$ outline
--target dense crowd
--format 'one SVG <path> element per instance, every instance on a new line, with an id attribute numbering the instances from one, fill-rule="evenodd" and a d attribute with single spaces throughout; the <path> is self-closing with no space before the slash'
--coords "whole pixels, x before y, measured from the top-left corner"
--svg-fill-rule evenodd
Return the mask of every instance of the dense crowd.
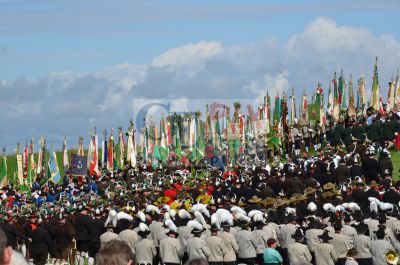
<path id="1" fill-rule="evenodd" d="M 4 234 L 0 234 L 1 259 L 8 260 L 26 257 L 29 263 L 40 265 L 48 263 L 95 264 L 99 250 L 110 242 L 121 241 L 128 245 L 135 263 L 140 265 L 181 264 L 197 259 L 207 260 L 211 265 L 262 264 L 370 265 L 397 264 L 400 247 L 400 182 L 395 181 L 390 151 L 399 147 L 399 116 L 395 112 L 388 115 L 373 115 L 357 121 L 351 118 L 324 126 L 301 126 L 296 123 L 287 130 L 281 149 L 271 149 L 254 139 L 246 146 L 244 154 L 234 165 L 228 163 L 210 147 L 205 158 L 196 164 L 183 163 L 172 158 L 167 166 L 152 167 L 147 161 L 139 160 L 136 167 L 127 167 L 111 172 L 104 169 L 99 176 L 74 177 L 67 173 L 60 185 L 40 185 L 40 178 L 33 183 L 31 192 L 24 194 L 10 184 L 1 190 L 0 227 Z"/>

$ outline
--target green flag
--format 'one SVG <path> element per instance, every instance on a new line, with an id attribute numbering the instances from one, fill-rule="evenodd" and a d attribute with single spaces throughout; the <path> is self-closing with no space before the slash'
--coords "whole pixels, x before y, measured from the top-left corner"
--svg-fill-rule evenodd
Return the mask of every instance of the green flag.
<path id="1" fill-rule="evenodd" d="M 7 186 L 8 182 L 7 171 L 7 159 L 5 155 L 4 154 L 2 161 L 0 173 L 0 189 L 6 186 Z"/>
<path id="2" fill-rule="evenodd" d="M 376 62 L 374 66 L 373 80 L 372 87 L 372 100 L 371 104 L 375 111 L 380 109 L 379 100 L 379 85 L 378 74 L 377 63 L 377 59 L 376 57 Z"/>

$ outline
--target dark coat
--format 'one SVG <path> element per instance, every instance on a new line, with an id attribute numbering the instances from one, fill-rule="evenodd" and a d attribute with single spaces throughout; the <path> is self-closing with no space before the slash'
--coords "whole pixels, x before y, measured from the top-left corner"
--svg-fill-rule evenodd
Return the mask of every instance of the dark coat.
<path id="1" fill-rule="evenodd" d="M 17 238 L 22 239 L 26 241 L 28 240 L 28 238 L 25 234 L 21 232 L 13 225 L 6 223 L 0 223 L 0 229 L 2 229 L 5 234 L 7 238 L 7 246 L 11 246 L 14 250 L 17 246 Z"/>
<path id="2" fill-rule="evenodd" d="M 76 240 L 79 241 L 88 241 L 89 239 L 88 225 L 91 219 L 90 217 L 86 215 L 78 214 L 76 217 L 76 230 L 75 228 L 76 234 Z"/>
<path id="3" fill-rule="evenodd" d="M 36 227 L 35 229 L 30 228 L 30 230 L 28 227 L 28 231 L 27 235 L 32 239 L 32 241 L 29 245 L 29 250 L 31 255 L 36 255 L 50 253 L 54 257 L 54 253 L 53 242 L 48 232 L 44 229 L 40 227 Z"/>
<path id="4" fill-rule="evenodd" d="M 104 224 L 105 226 L 105 220 L 102 218 L 98 219 L 92 219 L 88 222 L 87 226 L 89 234 L 90 244 L 91 245 L 95 247 L 98 246 L 100 246 L 100 236 L 104 233 L 105 229 Z"/>
<path id="5" fill-rule="evenodd" d="M 347 181 L 350 176 L 350 171 L 348 167 L 344 165 L 339 165 L 335 170 L 335 179 L 337 183 L 342 183 Z"/>
<path id="6" fill-rule="evenodd" d="M 72 234 L 69 229 L 67 225 L 57 224 L 59 225 L 56 225 L 53 231 L 53 238 L 56 249 L 64 249 L 66 248 L 71 244 L 72 240 Z"/>

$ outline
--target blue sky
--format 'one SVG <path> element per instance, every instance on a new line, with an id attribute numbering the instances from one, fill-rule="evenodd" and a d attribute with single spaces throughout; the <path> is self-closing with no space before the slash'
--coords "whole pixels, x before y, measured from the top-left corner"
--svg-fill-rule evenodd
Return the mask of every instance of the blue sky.
<path id="1" fill-rule="evenodd" d="M 272 1 L 147 1 L 71 0 L 65 1 L 43 0 L 32 1 L 0 0 L 0 107 L 3 111 L 0 144 L 12 151 L 18 141 L 22 143 L 31 137 L 53 139 L 59 149 L 65 135 L 71 144 L 76 144 L 80 135 L 87 137 L 95 125 L 100 131 L 127 125 L 130 118 L 134 117 L 139 101 L 144 104 L 156 99 L 175 100 L 175 105 L 187 110 L 195 107 L 196 100 L 249 100 L 258 104 L 267 91 L 272 95 L 294 90 L 298 99 L 304 88 L 310 96 L 320 80 L 326 92 L 334 73 L 343 69 L 346 80 L 353 76 L 353 84 L 363 73 L 370 93 L 373 65 L 377 55 L 382 95 L 386 98 L 388 81 L 400 68 L 400 33 L 398 18 L 400 11 L 400 0 L 298 1 L 294 0 Z"/>
<path id="2" fill-rule="evenodd" d="M 400 9 L 400 1 L 385 1 L 359 0 L 353 1 L 300 1 L 294 0 L 272 1 L 100 1 L 54 1 L 50 0 L 34 1 L 23 1 L 1 0 L 0 5 L 0 76 L 3 80 L 12 81 L 21 76 L 32 78 L 38 78 L 50 72 L 76 71 L 87 72 L 122 63 L 131 63 L 140 64 L 145 63 L 168 49 L 189 43 L 201 41 L 218 41 L 225 45 L 233 45 L 259 41 L 272 36 L 284 41 L 292 35 L 300 31 L 317 17 L 322 16 L 331 18 L 341 25 L 365 28 L 376 34 L 390 34 L 399 39 L 398 17 Z"/>

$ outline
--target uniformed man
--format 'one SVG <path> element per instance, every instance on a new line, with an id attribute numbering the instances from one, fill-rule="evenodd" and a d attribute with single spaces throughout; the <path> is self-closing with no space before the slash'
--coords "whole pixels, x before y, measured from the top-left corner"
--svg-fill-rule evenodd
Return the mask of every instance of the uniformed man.
<path id="1" fill-rule="evenodd" d="M 206 244 L 208 247 L 210 252 L 209 253 L 208 259 L 209 265 L 223 265 L 224 258 L 227 253 L 225 246 L 225 245 L 222 239 L 218 237 L 218 233 L 220 229 L 215 225 L 212 225 L 210 229 L 211 231 L 211 236 L 209 236 L 206 240 Z"/>
<path id="2" fill-rule="evenodd" d="M 258 243 L 251 232 L 249 230 L 249 223 L 243 220 L 241 226 L 242 230 L 236 232 L 235 237 L 239 248 L 238 253 L 238 263 L 243 263 L 249 265 L 253 265 L 255 264 L 256 254 L 256 249 L 258 245 Z"/>
<path id="3" fill-rule="evenodd" d="M 295 243 L 289 244 L 287 248 L 288 257 L 290 264 L 294 264 L 311 263 L 312 259 L 312 257 L 307 245 L 303 244 L 304 235 L 303 234 L 301 228 L 297 228 L 294 234 L 291 236 L 294 241 L 295 239 Z"/>
<path id="4" fill-rule="evenodd" d="M 110 222 L 106 227 L 106 232 L 101 235 L 100 238 L 100 246 L 104 246 L 107 242 L 114 240 L 119 240 L 119 238 L 118 234 L 114 233 L 114 227 Z"/>
<path id="5" fill-rule="evenodd" d="M 153 241 L 147 238 L 150 234 L 151 233 L 148 226 L 144 223 L 140 223 L 139 226 L 139 231 L 137 232 L 141 239 L 136 242 L 135 245 L 135 253 L 136 261 L 138 265 L 151 265 L 153 260 L 157 253 L 155 246 Z"/>
<path id="6" fill-rule="evenodd" d="M 315 259 L 315 264 L 318 265 L 334 265 L 338 258 L 337 253 L 334 247 L 330 244 L 328 242 L 333 239 L 333 238 L 329 236 L 329 231 L 325 230 L 322 235 L 318 236 L 318 237 L 321 241 L 320 243 L 316 245 L 314 249 Z"/>
<path id="7" fill-rule="evenodd" d="M 162 259 L 163 264 L 168 265 L 177 265 L 181 264 L 181 257 L 182 259 L 184 253 L 184 249 L 180 244 L 179 240 L 177 239 L 178 235 L 175 229 L 171 227 L 166 234 L 168 236 L 160 241 L 160 246 L 159 250 L 161 261 Z"/>
<path id="8" fill-rule="evenodd" d="M 225 222 L 221 224 L 221 226 L 223 230 L 218 233 L 218 237 L 220 237 L 224 243 L 225 249 L 225 253 L 223 261 L 224 265 L 235 265 L 236 263 L 236 253 L 238 253 L 239 249 L 239 247 L 236 241 L 235 236 L 231 233 L 230 232 L 230 224 L 227 222 Z"/>

